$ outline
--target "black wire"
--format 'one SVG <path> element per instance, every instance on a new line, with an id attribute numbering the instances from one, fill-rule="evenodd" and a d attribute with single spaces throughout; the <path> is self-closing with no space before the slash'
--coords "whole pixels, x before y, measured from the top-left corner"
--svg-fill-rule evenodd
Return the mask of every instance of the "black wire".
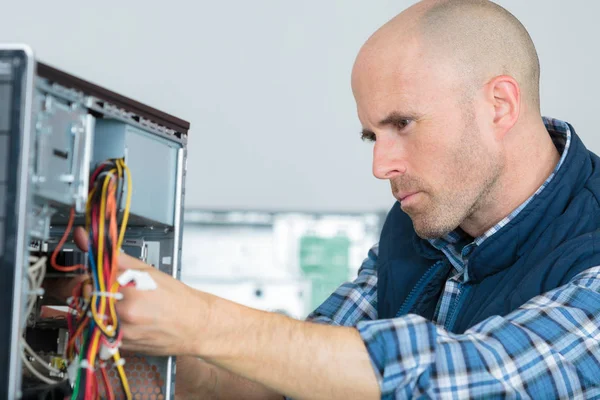
<path id="1" fill-rule="evenodd" d="M 96 217 L 91 219 L 92 221 L 92 241 L 91 245 L 96 256 L 98 255 L 98 243 L 95 239 L 99 232 L 98 225 L 99 221 L 99 217 L 97 213 L 99 213 L 100 208 L 101 196 L 101 189 L 98 184 L 99 180 L 96 180 L 96 189 L 92 198 L 91 203 L 92 206 L 91 209 L 92 214 L 96 213 Z M 93 222 L 95 219 L 96 223 Z"/>
<path id="2" fill-rule="evenodd" d="M 77 400 L 87 400 L 85 399 L 85 395 L 86 389 L 85 391 L 86 385 L 87 375 L 86 370 L 84 370 L 80 372 L 81 376 L 80 377 L 80 382 L 78 390 Z"/>

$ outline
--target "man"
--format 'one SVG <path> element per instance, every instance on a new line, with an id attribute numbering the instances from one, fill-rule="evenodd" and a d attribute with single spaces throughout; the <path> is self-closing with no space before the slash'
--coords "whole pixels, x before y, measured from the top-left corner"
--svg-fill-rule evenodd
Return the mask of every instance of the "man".
<path id="1" fill-rule="evenodd" d="M 379 29 L 360 50 L 352 74 L 352 85 L 365 140 L 374 140 L 373 171 L 376 177 L 389 180 L 397 202 L 388 215 L 379 244 L 371 250 L 354 282 L 343 285 L 308 318 L 313 322 L 301 322 L 278 315 L 254 310 L 193 290 L 133 258 L 121 256 L 120 267 L 147 270 L 157 282 L 157 291 L 145 292 L 123 287 L 124 299 L 117 304 L 127 349 L 149 354 L 178 355 L 177 393 L 181 398 L 292 398 L 357 399 L 424 397 L 459 398 L 482 397 L 575 398 L 600 397 L 600 267 L 600 158 L 587 151 L 570 124 L 540 117 L 538 58 L 531 39 L 521 24 L 503 8 L 484 0 L 425 1 L 411 7 Z M 85 248 L 81 230 L 76 240 Z"/>

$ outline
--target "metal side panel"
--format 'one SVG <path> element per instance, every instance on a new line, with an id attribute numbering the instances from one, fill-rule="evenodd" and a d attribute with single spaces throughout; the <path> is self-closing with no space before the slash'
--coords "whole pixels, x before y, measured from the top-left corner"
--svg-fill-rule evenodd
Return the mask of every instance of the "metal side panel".
<path id="1" fill-rule="evenodd" d="M 180 280 L 181 276 L 182 244 L 184 207 L 185 201 L 185 186 L 187 171 L 187 147 L 185 146 L 178 150 L 177 159 L 177 179 L 175 203 L 174 228 L 173 263 L 171 274 L 175 279 Z M 168 369 L 167 374 L 169 380 L 167 383 L 167 392 L 168 398 L 174 398 L 175 392 L 176 362 L 175 357 L 169 357 Z"/>
<path id="2" fill-rule="evenodd" d="M 183 207 L 185 191 L 187 124 L 174 133 L 163 127 L 156 127 L 137 115 L 128 119 L 111 117 L 115 111 L 102 101 L 91 101 L 85 90 L 88 86 L 76 87 L 84 91 L 71 100 L 56 82 L 61 76 L 36 77 L 36 62 L 29 47 L 0 45 L 0 301 L 3 305 L 0 320 L 0 399 L 17 399 L 21 396 L 22 368 L 19 343 L 27 294 L 26 270 L 29 235 L 43 239 L 62 235 L 69 208 L 74 205 L 79 212 L 83 211 L 87 192 L 89 168 L 107 158 L 124 157 L 132 176 L 132 222 L 126 236 L 140 240 L 129 243 L 135 251 L 140 246 L 140 256 L 174 278 L 180 279 Z M 146 357 L 130 354 L 126 367 L 136 397 L 170 399 L 174 397 L 175 357 Z M 154 388 L 152 393 L 148 391 L 148 383 Z M 40 90 L 40 81 L 47 82 Z"/>
<path id="3" fill-rule="evenodd" d="M 50 94 L 37 91 L 34 102 L 35 124 L 34 185 L 34 196 L 41 201 L 48 201 L 69 206 L 76 206 L 78 212 L 84 212 L 87 195 L 91 147 L 93 138 L 93 117 L 87 113 L 87 109 L 81 103 L 71 102 Z"/>
<path id="4" fill-rule="evenodd" d="M 26 257 L 27 229 L 27 214 L 29 203 L 29 155 L 32 114 L 31 113 L 35 62 L 31 49 L 22 45 L 0 45 L 0 193 L 0 206 L 2 210 L 0 214 L 0 302 L 3 306 L 0 318 L 0 399 L 14 399 L 20 397 L 21 369 L 19 342 L 26 291 L 25 290 L 24 269 L 28 261 Z"/>

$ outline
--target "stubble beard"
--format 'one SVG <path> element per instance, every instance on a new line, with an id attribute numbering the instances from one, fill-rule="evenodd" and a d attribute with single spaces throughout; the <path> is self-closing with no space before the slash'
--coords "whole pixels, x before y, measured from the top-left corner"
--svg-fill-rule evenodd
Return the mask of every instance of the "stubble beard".
<path id="1" fill-rule="evenodd" d="M 479 140 L 479 133 L 474 120 L 468 120 L 463 129 L 462 141 L 461 147 L 454 150 L 455 173 L 451 177 L 450 182 L 439 192 L 428 191 L 423 193 L 426 197 L 421 200 L 430 203 L 420 210 L 404 210 L 412 219 L 414 229 L 418 236 L 424 239 L 432 239 L 442 237 L 459 227 L 464 221 L 478 211 L 481 207 L 489 202 L 489 197 L 500 176 L 501 165 L 496 157 L 488 152 Z M 465 187 L 465 180 L 479 183 L 469 185 L 463 190 L 457 190 L 461 187 Z M 422 185 L 421 180 L 413 179 Z M 466 163 L 465 160 L 472 160 Z"/>

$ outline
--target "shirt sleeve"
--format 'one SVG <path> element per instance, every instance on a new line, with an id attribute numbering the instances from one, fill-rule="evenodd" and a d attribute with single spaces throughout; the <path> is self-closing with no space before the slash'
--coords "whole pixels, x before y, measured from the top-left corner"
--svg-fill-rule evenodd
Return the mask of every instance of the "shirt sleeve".
<path id="1" fill-rule="evenodd" d="M 359 270 L 357 278 L 352 282 L 342 284 L 329 298 L 307 317 L 307 321 L 332 325 L 343 326 L 354 326 L 361 321 L 377 319 L 377 279 L 376 264 L 378 253 L 378 245 L 374 245 L 369 251 L 367 257 L 363 262 Z"/>
<path id="2" fill-rule="evenodd" d="M 600 266 L 582 272 L 566 285 L 536 297 L 506 316 L 493 316 L 474 326 L 463 334 L 452 334 L 416 314 L 399 318 L 360 322 L 357 327 L 370 356 L 383 398 L 409 398 L 413 397 L 448 398 L 600 398 Z"/>

